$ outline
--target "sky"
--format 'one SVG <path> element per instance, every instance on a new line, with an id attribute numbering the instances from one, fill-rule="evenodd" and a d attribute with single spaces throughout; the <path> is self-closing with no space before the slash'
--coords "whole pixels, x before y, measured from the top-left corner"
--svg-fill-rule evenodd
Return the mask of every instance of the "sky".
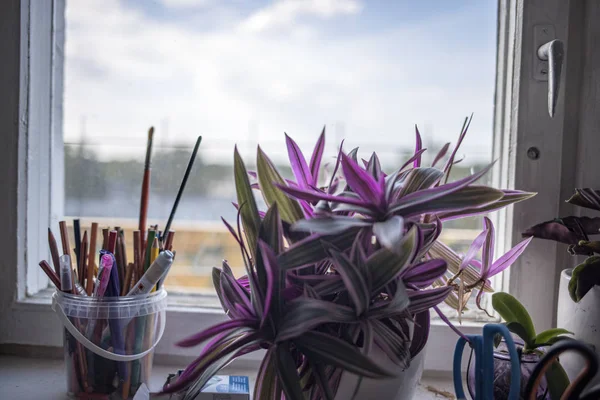
<path id="1" fill-rule="evenodd" d="M 474 120 L 462 150 L 468 162 L 491 158 L 493 103 L 495 74 L 497 1 L 469 0 L 454 2 L 439 0 L 278 0 L 274 1 L 222 0 L 71 0 L 67 1 L 66 22 L 64 136 L 66 144 L 84 141 L 102 158 L 142 158 L 148 126 L 156 126 L 156 146 L 193 146 L 196 136 L 203 135 L 200 155 L 212 162 L 231 163 L 235 143 L 249 160 L 257 143 L 277 162 L 286 157 L 284 131 L 294 138 L 305 152 L 310 152 L 324 124 L 327 128 L 327 152 L 332 156 L 343 138 L 348 149 L 358 146 L 366 152 L 374 150 L 389 160 L 402 149 L 414 146 L 414 127 L 417 123 L 427 145 L 456 140 L 464 118 L 474 112 Z"/>

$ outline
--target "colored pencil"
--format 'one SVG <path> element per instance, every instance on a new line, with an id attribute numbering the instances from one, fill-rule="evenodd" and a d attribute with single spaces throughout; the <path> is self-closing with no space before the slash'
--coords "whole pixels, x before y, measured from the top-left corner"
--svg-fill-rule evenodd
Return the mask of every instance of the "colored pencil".
<path id="1" fill-rule="evenodd" d="M 48 228 L 48 238 L 50 251 L 53 265 L 54 265 L 54 269 L 58 277 L 59 275 L 60 277 L 60 272 L 59 255 L 57 243 L 55 237 L 50 228 Z"/>
<path id="2" fill-rule="evenodd" d="M 165 249 L 168 250 L 172 251 L 173 242 L 176 231 L 169 231 L 166 238 L 166 242 L 164 246 Z"/>
<path id="3" fill-rule="evenodd" d="M 85 280 L 87 273 L 86 267 L 87 257 L 88 240 L 87 231 L 84 231 L 83 238 L 82 238 L 79 250 L 79 268 L 78 272 L 79 278 L 79 282 L 82 286 L 85 284 Z"/>
<path id="4" fill-rule="evenodd" d="M 98 223 L 93 222 L 91 226 L 91 232 L 89 250 L 89 257 L 88 257 L 86 289 L 88 296 L 91 296 L 93 292 L 94 284 L 93 278 L 95 273 L 96 245 L 97 239 Z"/>
<path id="5" fill-rule="evenodd" d="M 185 188 L 196 158 L 199 147 L 202 140 L 202 136 L 198 136 L 197 140 L 188 163 L 182 180 L 180 185 L 172 208 L 166 225 L 164 230 L 164 234 L 168 235 L 169 231 L 177 209 L 179 203 Z"/>
<path id="6" fill-rule="evenodd" d="M 143 264 L 143 272 L 145 272 L 149 267 L 151 263 L 152 247 L 156 234 L 156 231 L 150 229 L 148 230 L 147 243 L 150 244 L 146 246 Z"/>
<path id="7" fill-rule="evenodd" d="M 112 229 L 109 233 L 108 242 L 106 250 L 107 250 L 114 255 L 115 254 L 117 238 L 117 231 L 113 230 Z"/>
<path id="8" fill-rule="evenodd" d="M 154 127 L 151 127 L 148 132 L 146 152 L 142 185 L 141 191 L 139 221 L 138 228 L 143 235 L 146 229 L 147 218 L 149 198 L 151 171 L 151 165 L 152 147 L 154 131 Z M 146 240 L 142 236 L 142 241 L 145 247 Z"/>
<path id="9" fill-rule="evenodd" d="M 134 260 L 134 267 L 136 271 L 135 275 L 139 277 L 140 276 L 139 274 L 142 267 L 141 266 L 141 234 L 139 230 L 137 230 L 133 232 L 133 236 Z"/>
<path id="10" fill-rule="evenodd" d="M 42 269 L 59 291 L 61 288 L 60 280 L 58 276 L 55 272 L 45 260 L 41 260 L 39 264 Z"/>
<path id="11" fill-rule="evenodd" d="M 78 219 L 74 219 L 73 222 L 73 227 L 75 244 L 75 248 L 74 250 L 76 262 L 77 264 L 78 272 L 80 272 L 80 255 L 81 241 L 80 220 Z"/>
<path id="12" fill-rule="evenodd" d="M 109 233 L 109 228 L 103 228 L 102 231 L 103 236 L 103 240 L 101 249 L 106 250 L 107 250 L 108 245 Z"/>

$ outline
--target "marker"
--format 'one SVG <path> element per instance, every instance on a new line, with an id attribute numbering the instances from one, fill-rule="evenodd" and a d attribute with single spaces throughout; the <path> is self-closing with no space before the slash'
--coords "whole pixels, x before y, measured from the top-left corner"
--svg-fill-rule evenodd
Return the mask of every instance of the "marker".
<path id="1" fill-rule="evenodd" d="M 131 296 L 136 295 L 150 293 L 157 283 L 167 272 L 173 262 L 173 252 L 166 250 L 159 254 L 158 258 L 153 262 L 141 278 L 132 289 L 128 292 L 127 296 Z"/>
<path id="2" fill-rule="evenodd" d="M 61 280 L 61 288 L 63 292 L 68 293 L 72 293 L 73 282 L 72 278 L 71 263 L 70 255 L 64 253 L 59 259 L 60 266 Z"/>
<path id="3" fill-rule="evenodd" d="M 110 278 L 111 272 L 113 265 L 113 261 L 111 255 L 105 254 L 101 257 L 100 264 L 98 273 L 98 277 L 96 281 L 96 284 L 93 295 L 96 297 L 103 297 L 106 291 Z"/>

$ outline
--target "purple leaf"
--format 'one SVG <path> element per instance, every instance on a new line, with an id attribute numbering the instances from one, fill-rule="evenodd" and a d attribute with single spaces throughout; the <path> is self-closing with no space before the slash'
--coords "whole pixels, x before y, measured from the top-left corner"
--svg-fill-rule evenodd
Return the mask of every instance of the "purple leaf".
<path id="1" fill-rule="evenodd" d="M 311 157 L 310 164 L 310 169 L 312 178 L 311 183 L 315 187 L 318 183 L 321 162 L 324 150 L 325 142 L 325 126 L 324 126 L 313 152 Z"/>
<path id="2" fill-rule="evenodd" d="M 581 189 L 575 189 L 576 193 L 572 197 L 567 200 L 568 203 L 582 207 L 586 208 L 600 211 L 600 191 L 595 190 L 590 188 L 585 188 Z"/>
<path id="3" fill-rule="evenodd" d="M 345 370 L 357 375 L 372 378 L 394 377 L 394 373 L 383 368 L 379 364 L 374 362 L 369 358 L 360 353 L 356 346 L 352 345 L 341 339 L 324 333 L 311 331 L 295 339 L 294 342 L 298 348 L 312 360 L 337 367 Z"/>
<path id="4" fill-rule="evenodd" d="M 292 170 L 299 186 L 303 188 L 309 187 L 310 184 L 312 184 L 312 174 L 300 149 L 294 140 L 290 138 L 287 134 L 285 134 L 288 153 Z"/>
<path id="5" fill-rule="evenodd" d="M 351 228 L 357 228 L 370 226 L 371 223 L 363 219 L 353 217 L 339 216 L 328 217 L 307 219 L 297 221 L 292 227 L 292 230 L 297 231 L 312 232 L 330 235 L 339 233 L 347 230 Z"/>
<path id="6" fill-rule="evenodd" d="M 409 341 L 405 339 L 392 329 L 386 324 L 380 320 L 370 320 L 374 330 L 374 340 L 377 345 L 390 360 L 397 365 L 406 368 L 410 357 L 409 348 Z"/>
<path id="7" fill-rule="evenodd" d="M 350 323 L 356 321 L 356 315 L 354 310 L 350 307 L 322 300 L 305 297 L 299 297 L 289 303 L 285 314 L 279 327 L 276 342 L 282 342 L 302 335 L 320 325 L 326 323 Z"/>
<path id="8" fill-rule="evenodd" d="M 417 228 L 413 226 L 403 238 L 398 249 L 394 252 L 384 248 L 372 254 L 367 261 L 367 266 L 371 272 L 372 286 L 373 291 L 379 290 L 399 275 L 404 268 L 411 262 L 417 250 L 416 244 L 418 239 Z"/>
<path id="9" fill-rule="evenodd" d="M 486 236 L 483 243 L 482 256 L 482 261 L 481 276 L 484 280 L 488 278 L 488 272 L 492 264 L 494 256 L 495 234 L 495 230 L 492 222 L 488 217 L 484 217 L 484 232 L 486 232 Z"/>
<path id="10" fill-rule="evenodd" d="M 522 241 L 497 260 L 494 263 L 490 268 L 487 277 L 491 277 L 503 271 L 515 262 L 517 258 L 521 255 L 533 238 L 531 237 Z"/>
<path id="11" fill-rule="evenodd" d="M 450 174 L 452 166 L 456 163 L 454 161 L 457 152 L 461 145 L 470 125 L 473 115 L 469 118 L 465 118 L 464 124 L 458 139 L 457 143 L 450 156 L 444 168 L 444 172 L 446 173 L 446 182 Z"/>
<path id="12" fill-rule="evenodd" d="M 350 229 L 336 235 L 331 235 L 313 234 L 306 238 L 293 244 L 285 251 L 278 256 L 278 260 L 280 268 L 286 270 L 304 267 L 321 261 L 327 258 L 328 254 L 322 242 L 330 243 L 342 251 L 349 249 L 352 245 L 354 239 L 358 231 L 357 229 Z"/>
<path id="13" fill-rule="evenodd" d="M 410 268 L 405 270 L 401 277 L 403 282 L 413 284 L 420 288 L 425 288 L 429 286 L 437 279 L 445 273 L 447 269 L 446 261 L 441 259 L 433 259 L 418 264 Z"/>
<path id="14" fill-rule="evenodd" d="M 272 249 L 267 246 L 265 242 L 259 239 L 259 245 L 262 257 L 266 278 L 267 287 L 264 302 L 264 309 L 260 325 L 261 329 L 270 313 L 273 300 L 277 303 L 275 306 L 274 315 L 279 318 L 280 312 L 280 306 L 279 302 L 281 298 L 279 291 L 279 271 L 276 256 Z"/>
<path id="15" fill-rule="evenodd" d="M 280 185 L 275 185 L 280 189 L 292 197 L 300 200 L 304 200 L 312 202 L 316 202 L 323 200 L 333 202 L 351 204 L 366 208 L 375 210 L 376 208 L 369 203 L 352 197 L 330 195 L 313 189 L 305 189 L 288 187 Z"/>
<path id="16" fill-rule="evenodd" d="M 232 289 L 235 294 L 235 301 L 231 303 L 238 305 L 243 305 L 249 310 L 253 309 L 249 298 L 249 294 L 239 283 L 234 277 L 226 273 L 222 275 L 221 283 L 223 284 L 223 281 L 227 282 L 227 285 L 225 289 L 226 293 L 223 293 L 224 295 L 231 292 Z"/>
<path id="17" fill-rule="evenodd" d="M 257 374 L 253 398 L 256 399 L 264 399 L 271 398 L 275 399 L 274 394 L 277 378 L 276 368 L 274 358 L 275 347 L 270 347 L 265 354 L 261 363 Z"/>
<path id="18" fill-rule="evenodd" d="M 459 218 L 484 214 L 503 208 L 507 206 L 530 198 L 536 195 L 533 193 L 525 192 L 514 190 L 502 190 L 504 196 L 499 200 L 486 206 L 480 207 L 467 207 L 458 211 L 446 212 L 438 214 L 439 218 L 444 221 L 453 220 Z"/>
<path id="19" fill-rule="evenodd" d="M 453 191 L 437 198 L 406 206 L 401 203 L 391 208 L 390 213 L 402 215 L 405 219 L 414 216 L 431 213 L 435 213 L 462 209 L 466 206 L 471 205 L 485 206 L 496 201 L 502 197 L 503 193 L 499 190 L 484 186 L 470 186 L 464 187 L 457 191 Z M 425 190 L 413 194 L 425 192 Z"/>
<path id="20" fill-rule="evenodd" d="M 380 161 L 376 153 L 374 151 L 366 165 L 366 168 L 368 172 L 372 175 L 375 180 L 379 182 L 383 174 L 381 167 Z"/>
<path id="21" fill-rule="evenodd" d="M 349 157 L 343 154 L 342 155 L 342 169 L 347 183 L 350 188 L 364 200 L 376 206 L 381 206 L 380 202 L 383 196 L 380 186 L 374 178 Z"/>
<path id="22" fill-rule="evenodd" d="M 370 300 L 370 292 L 365 278 L 362 274 L 362 271 L 354 264 L 350 260 L 346 255 L 331 249 L 330 253 L 337 271 L 341 276 L 349 295 L 352 300 L 357 316 L 362 315 L 364 311 L 368 308 Z"/>
<path id="23" fill-rule="evenodd" d="M 420 167 L 421 163 L 421 161 L 422 139 L 419 131 L 417 125 L 415 125 L 416 145 L 415 151 L 415 155 L 419 154 L 418 155 L 418 157 L 414 160 L 413 165 L 414 169 Z"/>
<path id="24" fill-rule="evenodd" d="M 255 328 L 257 324 L 257 321 L 253 319 L 239 319 L 237 320 L 232 320 L 220 323 L 206 329 L 198 333 L 180 341 L 176 345 L 180 347 L 193 347 L 216 335 L 228 330 L 234 329 L 235 328 L 247 326 L 248 327 Z"/>
<path id="25" fill-rule="evenodd" d="M 434 159 L 431 166 L 434 167 L 435 167 L 438 162 L 445 156 L 449 148 L 450 144 L 449 142 L 447 143 L 446 143 L 438 153 Z"/>
<path id="26" fill-rule="evenodd" d="M 430 311 L 424 311 L 415 315 L 415 325 L 412 339 L 410 349 L 411 359 L 414 359 L 423 349 L 428 341 L 430 328 Z"/>
<path id="27" fill-rule="evenodd" d="M 484 229 L 473 241 L 464 257 L 462 259 L 459 269 L 460 270 L 467 268 L 467 266 L 471 264 L 472 261 L 481 249 L 489 233 L 487 229 Z"/>
<path id="28" fill-rule="evenodd" d="M 427 149 L 422 149 L 417 152 L 405 162 L 402 166 L 398 171 L 399 172 L 401 172 L 402 171 L 417 159 L 421 157 L 421 156 L 426 150 Z"/>
<path id="29" fill-rule="evenodd" d="M 384 247 L 394 252 L 399 246 L 404 233 L 404 219 L 400 216 L 392 216 L 392 217 L 384 221 L 373 223 L 373 233 L 376 237 L 379 243 Z"/>
<path id="30" fill-rule="evenodd" d="M 426 167 L 424 168 L 414 168 L 407 172 L 402 178 L 400 182 L 401 184 L 401 189 L 397 193 L 396 197 L 403 197 L 411 193 L 412 193 L 431 188 L 438 183 L 443 176 L 443 172 L 435 168 Z"/>
<path id="31" fill-rule="evenodd" d="M 421 190 L 407 195 L 403 197 L 396 203 L 394 208 L 402 207 L 403 208 L 429 202 L 431 201 L 455 192 L 464 188 L 479 179 L 490 170 L 493 165 L 492 163 L 478 172 L 460 180 L 433 188 Z"/>
<path id="32" fill-rule="evenodd" d="M 599 234 L 600 226 L 600 218 L 578 217 L 570 216 L 545 222 L 532 227 L 523 233 L 524 237 L 532 236 L 538 238 L 552 240 L 568 244 L 576 244 L 581 240 L 588 240 L 587 235 L 592 235 Z"/>
<path id="33" fill-rule="evenodd" d="M 446 286 L 432 289 L 409 292 L 410 304 L 409 309 L 412 314 L 415 314 L 430 309 L 443 301 L 453 289 L 452 287 Z"/>
<path id="34" fill-rule="evenodd" d="M 300 383 L 300 379 L 298 375 L 296 362 L 289 349 L 287 344 L 285 345 L 276 345 L 275 352 L 276 370 L 279 378 L 279 382 L 283 388 L 286 400 L 304 400 L 302 389 Z"/>

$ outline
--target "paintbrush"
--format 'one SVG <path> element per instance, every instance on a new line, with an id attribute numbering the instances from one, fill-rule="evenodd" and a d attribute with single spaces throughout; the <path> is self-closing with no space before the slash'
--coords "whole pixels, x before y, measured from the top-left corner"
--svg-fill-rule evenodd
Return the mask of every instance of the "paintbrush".
<path id="1" fill-rule="evenodd" d="M 80 220 L 78 219 L 74 219 L 73 222 L 73 226 L 75 245 L 74 254 L 75 252 L 75 257 L 77 265 L 78 273 L 80 273 L 80 257 L 81 239 L 80 224 Z"/>
<path id="2" fill-rule="evenodd" d="M 202 136 L 198 137 L 187 166 L 182 180 L 172 208 L 166 225 L 161 239 L 166 237 L 169 233 L 170 227 L 173 220 L 179 203 L 185 188 L 196 158 L 199 147 L 202 140 Z M 140 226 L 140 230 L 142 229 Z"/>
<path id="3" fill-rule="evenodd" d="M 143 178 L 141 191 L 139 221 L 138 228 L 143 236 L 146 229 L 148 208 L 151 172 L 151 162 L 152 148 L 154 129 L 152 126 L 148 132 L 147 144 Z M 145 238 L 143 237 L 142 238 L 143 247 L 145 248 Z"/>

